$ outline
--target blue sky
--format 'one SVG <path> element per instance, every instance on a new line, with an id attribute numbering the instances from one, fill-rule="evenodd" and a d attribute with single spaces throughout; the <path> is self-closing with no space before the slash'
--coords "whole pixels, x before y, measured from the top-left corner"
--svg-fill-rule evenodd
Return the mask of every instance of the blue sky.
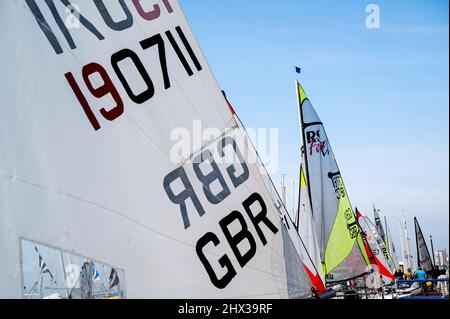
<path id="1" fill-rule="evenodd" d="M 272 176 L 277 186 L 283 174 L 287 174 L 288 193 L 292 194 L 292 181 L 298 178 L 298 171 L 300 139 L 294 82 L 293 64 L 303 68 L 299 78 L 324 124 L 353 205 L 372 216 L 371 206 L 374 201 L 387 218 L 399 251 L 400 242 L 398 221 L 404 209 L 413 239 L 412 226 L 414 215 L 418 218 L 426 237 L 432 233 L 435 249 L 448 248 L 449 236 L 449 155 L 448 40 L 449 34 L 448 1 L 372 1 L 232 0 L 179 0 L 215 75 L 246 127 L 279 128 L 279 144 L 280 170 Z M 365 23 L 367 14 L 364 9 L 371 3 L 377 4 L 381 12 L 381 29 L 367 29 Z"/>

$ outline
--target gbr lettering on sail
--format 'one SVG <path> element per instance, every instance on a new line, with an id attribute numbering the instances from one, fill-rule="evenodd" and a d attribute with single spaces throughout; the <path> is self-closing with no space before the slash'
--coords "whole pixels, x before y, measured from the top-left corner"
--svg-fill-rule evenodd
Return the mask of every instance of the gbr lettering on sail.
<path id="1" fill-rule="evenodd" d="M 166 176 L 164 180 L 164 188 L 171 201 L 179 207 L 185 230 L 189 230 L 191 226 L 190 216 L 197 213 L 200 217 L 207 214 L 206 205 L 216 207 L 210 214 L 220 212 L 224 209 L 228 209 L 227 205 L 220 205 L 235 192 L 249 193 L 244 184 L 250 179 L 250 170 L 238 146 L 238 136 L 234 137 L 226 134 L 211 146 L 203 150 L 193 158 L 192 162 L 179 167 Z M 278 233 L 278 229 L 268 217 L 268 208 L 262 196 L 257 191 L 250 194 L 238 207 L 230 207 L 230 212 L 218 222 L 219 228 L 226 240 L 241 268 L 246 266 L 256 254 L 259 241 L 265 247 L 268 242 L 266 235 Z M 229 257 L 225 254 L 215 257 L 221 268 L 225 269 L 226 273 L 220 277 L 215 271 L 204 251 L 220 245 L 223 246 L 215 232 L 207 232 L 196 242 L 196 252 L 208 275 L 213 285 L 220 289 L 225 288 L 237 274 L 237 270 L 233 265 Z M 220 159 L 229 157 L 238 159 L 231 163 L 224 161 L 225 165 L 219 166 L 214 158 Z M 195 178 L 188 178 L 187 169 L 195 171 Z M 197 193 L 193 185 L 195 183 L 203 189 L 202 194 Z M 188 203 L 193 203 L 195 210 L 187 211 Z M 225 173 L 231 182 L 229 186 L 224 177 Z M 257 234 L 256 238 L 252 233 L 253 229 Z M 200 199 L 206 197 L 206 203 Z M 236 224 L 240 226 L 236 232 Z M 217 251 L 224 251 L 223 247 Z"/>
<path id="2" fill-rule="evenodd" d="M 126 47 L 108 52 L 93 56 L 92 60 L 61 74 L 73 94 L 73 105 L 77 106 L 91 130 L 98 132 L 125 114 L 125 109 L 142 105 L 155 97 L 159 90 L 168 91 L 178 80 L 171 70 L 178 67 L 190 77 L 202 71 L 203 67 L 182 26 L 174 25 L 157 33 L 145 36 L 138 40 L 134 49 Z M 179 167 L 167 174 L 164 179 L 163 186 L 168 200 L 180 210 L 180 226 L 188 232 L 192 225 L 191 220 L 194 213 L 200 217 L 208 215 L 207 205 L 218 207 L 235 193 L 240 191 L 251 177 L 249 168 L 244 159 L 235 135 L 225 134 L 210 147 L 202 150 L 192 162 Z M 97 11 L 88 11 L 78 10 L 71 0 L 25 0 L 52 52 L 58 57 L 75 52 L 81 45 L 74 33 L 64 22 L 64 18 L 61 14 L 61 6 L 69 11 L 78 19 L 83 37 L 103 43 L 108 40 L 107 35 L 123 32 L 142 22 L 155 23 L 161 20 L 163 15 L 171 15 L 175 13 L 173 0 L 118 0 L 113 3 L 103 0 L 92 0 Z M 239 271 L 230 259 L 235 259 L 240 267 L 244 268 L 256 255 L 258 245 L 268 245 L 268 236 L 278 233 L 278 229 L 268 217 L 268 206 L 259 192 L 246 190 L 247 196 L 238 205 L 234 205 L 227 211 L 221 211 L 223 216 L 213 228 L 217 231 L 206 231 L 194 241 L 196 254 L 212 284 L 219 289 L 227 287 Z M 132 78 L 123 67 L 123 61 L 131 62 L 145 86 L 139 90 L 134 87 Z M 220 158 L 232 153 L 239 159 L 238 163 L 224 165 L 219 167 L 214 158 L 213 153 Z M 145 60 L 148 55 L 156 57 L 159 62 L 158 71 L 145 67 Z M 122 18 L 113 17 L 109 9 L 113 6 L 121 6 Z M 218 256 L 214 262 L 208 257 L 206 251 L 218 246 Z M 168 57 L 169 49 L 177 58 L 176 64 L 170 64 Z M 224 245 L 232 251 L 233 257 L 221 252 Z M 216 271 L 211 263 L 220 264 L 221 272 Z M 203 194 L 196 192 L 193 185 L 200 186 Z M 221 185 L 219 193 L 213 190 L 215 184 Z M 192 203 L 195 209 L 188 211 L 188 203 Z M 187 175 L 187 167 L 196 174 Z M 239 224 L 237 233 L 232 227 Z M 175 185 L 182 185 L 181 192 Z M 218 237 L 224 237 L 226 242 L 221 241 Z M 106 33 L 105 28 L 113 32 Z M 128 106 L 125 101 L 131 102 Z"/>

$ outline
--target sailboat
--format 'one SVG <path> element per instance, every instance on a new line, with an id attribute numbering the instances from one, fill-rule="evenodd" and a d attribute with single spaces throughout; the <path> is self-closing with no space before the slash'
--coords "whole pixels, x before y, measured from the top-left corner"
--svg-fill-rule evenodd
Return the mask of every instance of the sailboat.
<path id="1" fill-rule="evenodd" d="M 388 249 L 390 255 L 392 259 L 394 266 L 396 270 L 399 268 L 399 263 L 396 250 L 395 248 L 395 244 L 389 229 L 388 226 L 387 221 L 385 216 L 386 235 L 385 242 Z"/>
<path id="2" fill-rule="evenodd" d="M 223 94 L 178 2 L 174 0 L 162 0 L 149 9 L 139 2 L 65 1 L 6 1 L 0 3 L 1 39 L 0 67 L 4 79 L 0 91 L 0 254 L 0 298 L 21 298 L 25 267 L 29 256 L 21 250 L 24 240 L 36 242 L 123 270 L 121 289 L 128 298 L 307 298 L 314 286 L 303 264 L 310 263 L 312 276 L 318 276 L 307 256 L 305 246 L 281 201 L 269 176 L 262 172 L 259 158 Z M 366 264 L 359 248 L 360 238 L 347 200 L 334 198 L 334 184 L 341 197 L 346 194 L 330 149 L 320 142 L 331 176 L 322 176 L 327 188 L 326 207 L 318 207 L 317 183 L 312 177 L 321 178 L 322 168 L 309 154 L 307 172 L 314 216 L 320 232 L 321 257 L 328 280 L 341 280 L 364 273 Z M 302 117 L 307 123 L 314 118 L 309 104 L 303 100 Z M 64 22 L 65 17 L 78 27 L 70 29 Z M 338 220 L 338 227 L 330 227 L 331 217 Z"/>
<path id="3" fill-rule="evenodd" d="M 381 211 L 375 207 L 375 204 L 373 204 L 373 208 L 374 216 L 375 223 L 378 234 L 381 236 L 382 240 L 386 243 L 386 233 L 385 233 L 381 219 L 379 215 L 379 211 Z"/>
<path id="4" fill-rule="evenodd" d="M 433 262 L 420 226 L 416 217 L 414 217 L 415 231 L 416 238 L 417 258 L 417 263 L 418 267 L 421 267 L 425 272 L 429 273 L 433 271 L 434 267 Z"/>
<path id="5" fill-rule="evenodd" d="M 364 216 L 356 209 L 359 224 L 365 236 L 364 236 L 367 242 L 366 250 L 369 256 L 370 252 L 373 256 L 374 262 L 377 267 L 377 271 L 382 278 L 384 285 L 389 285 L 395 282 L 394 272 L 392 270 L 393 266 L 391 261 L 390 263 L 390 257 L 389 253 L 384 244 L 378 232 L 372 223 L 367 216 Z"/>
<path id="6" fill-rule="evenodd" d="M 402 219 L 400 222 L 401 243 L 402 249 L 402 257 L 405 268 L 405 270 L 409 269 L 413 269 L 413 258 L 411 253 L 410 242 L 410 238 L 408 234 L 406 219 L 404 214 L 402 214 Z"/>
<path id="7" fill-rule="evenodd" d="M 371 270 L 369 259 L 365 251 L 363 240 L 338 167 L 322 123 L 311 103 L 302 86 L 296 80 L 296 91 L 298 98 L 299 119 L 304 153 L 304 167 L 302 166 L 305 184 L 303 188 L 308 190 L 300 191 L 300 200 L 309 210 L 308 201 L 310 202 L 310 213 L 305 213 L 314 220 L 315 233 L 317 238 L 318 254 L 320 261 L 325 282 L 329 284 L 363 276 Z M 309 246 L 313 247 L 317 244 L 312 240 Z M 309 231 L 302 230 L 301 237 Z"/>

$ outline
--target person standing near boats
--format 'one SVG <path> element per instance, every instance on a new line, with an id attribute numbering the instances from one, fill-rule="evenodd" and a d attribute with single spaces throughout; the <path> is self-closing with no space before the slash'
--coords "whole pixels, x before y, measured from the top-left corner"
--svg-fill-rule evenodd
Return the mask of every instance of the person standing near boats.
<path id="1" fill-rule="evenodd" d="M 446 282 L 442 281 L 440 282 L 438 282 L 437 287 L 439 293 L 444 297 L 448 297 L 449 293 L 449 283 L 447 280 Z M 437 279 L 441 279 L 440 280 L 444 279 L 448 279 L 448 275 L 447 274 L 448 270 L 446 271 L 445 269 L 441 269 L 440 272 L 440 274 Z"/>
<path id="2" fill-rule="evenodd" d="M 423 268 L 419 266 L 418 270 L 414 272 L 414 276 L 413 274 L 414 279 L 421 280 L 426 280 L 428 277 L 425 271 L 421 269 Z M 427 288 L 426 289 L 426 284 L 425 282 L 421 282 L 420 284 L 422 288 L 422 294 L 426 292 Z"/>
<path id="3" fill-rule="evenodd" d="M 412 280 L 413 278 L 413 274 L 411 268 L 408 268 L 406 273 L 405 275 L 405 279 L 408 280 Z"/>
<path id="4" fill-rule="evenodd" d="M 405 276 L 401 268 L 399 268 L 395 273 L 394 275 L 397 280 L 402 280 L 406 277 Z"/>
<path id="5" fill-rule="evenodd" d="M 428 277 L 425 271 L 421 269 L 423 268 L 421 267 L 419 267 L 417 271 L 413 274 L 414 279 L 422 280 L 426 280 Z"/>

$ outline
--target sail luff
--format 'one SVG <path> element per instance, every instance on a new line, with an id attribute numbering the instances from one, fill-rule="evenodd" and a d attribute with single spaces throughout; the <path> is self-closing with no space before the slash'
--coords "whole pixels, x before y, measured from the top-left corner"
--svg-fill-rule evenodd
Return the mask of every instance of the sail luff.
<path id="1" fill-rule="evenodd" d="M 305 133 L 303 113 L 302 110 L 302 104 L 305 99 L 307 99 L 307 97 L 303 90 L 303 89 L 298 81 L 298 80 L 295 81 L 296 89 L 296 94 L 298 106 L 299 122 L 300 123 L 301 135 L 302 146 L 301 153 L 306 151 Z M 311 199 L 310 179 L 308 165 L 308 159 L 306 155 L 304 161 L 305 167 L 305 171 L 307 186 L 308 194 Z M 313 217 L 314 215 L 314 209 L 311 204 L 311 213 Z M 319 238 L 319 242 L 321 242 L 321 238 Z M 301 88 L 301 91 L 298 89 Z"/>

